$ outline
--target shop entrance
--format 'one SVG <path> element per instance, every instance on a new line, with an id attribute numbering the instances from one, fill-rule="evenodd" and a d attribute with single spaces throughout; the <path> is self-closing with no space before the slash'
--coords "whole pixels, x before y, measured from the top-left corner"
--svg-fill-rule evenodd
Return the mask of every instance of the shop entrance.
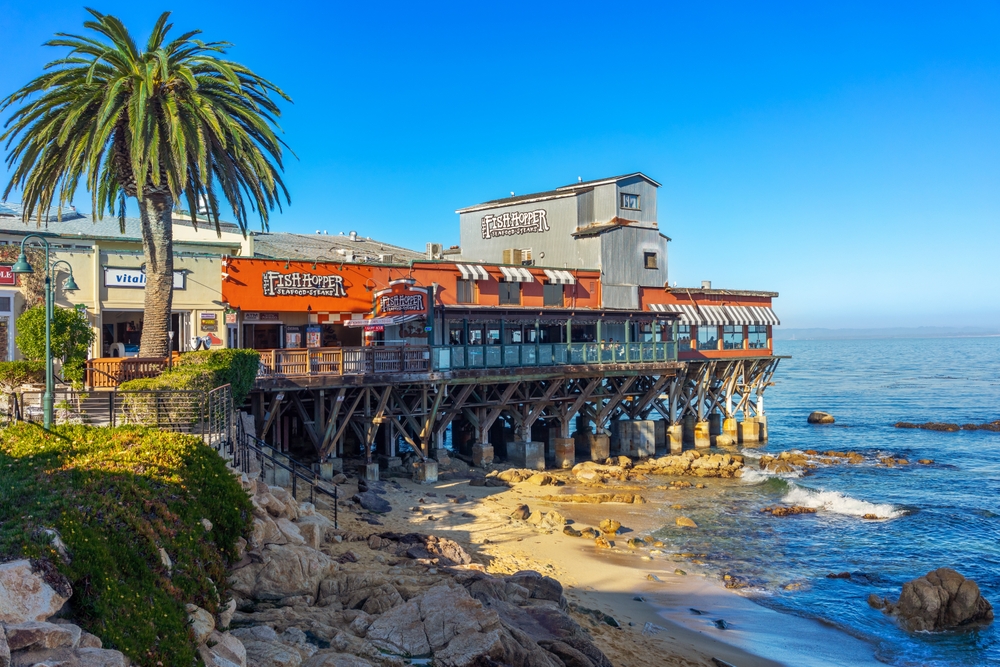
<path id="1" fill-rule="evenodd" d="M 102 357 L 133 357 L 138 356 L 143 324 L 143 311 L 136 310 L 132 311 L 102 311 L 101 352 Z M 172 313 L 170 321 L 171 330 L 174 334 L 170 349 L 176 352 L 182 351 L 188 334 L 188 318 L 186 313 Z"/>
<path id="2" fill-rule="evenodd" d="M 243 331 L 243 338 L 244 346 L 253 349 L 261 350 L 266 349 L 278 349 L 282 348 L 281 341 L 281 331 L 283 325 L 275 323 L 267 324 L 244 324 Z"/>

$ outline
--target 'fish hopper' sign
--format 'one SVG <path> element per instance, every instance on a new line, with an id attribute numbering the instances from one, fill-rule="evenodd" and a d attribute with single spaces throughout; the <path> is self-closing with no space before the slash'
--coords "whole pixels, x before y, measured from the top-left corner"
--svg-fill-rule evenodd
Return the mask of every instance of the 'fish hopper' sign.
<path id="1" fill-rule="evenodd" d="M 276 271 L 266 271 L 263 275 L 263 294 L 267 297 L 290 296 L 309 296 L 346 297 L 347 293 L 344 287 L 342 276 L 326 275 L 319 275 L 299 272 L 283 273 Z"/>
<path id="2" fill-rule="evenodd" d="M 488 214 L 481 218 L 482 239 L 488 239 L 495 237 L 547 232 L 549 228 L 546 210 L 539 209 L 534 211 L 524 212 L 507 212 L 499 214 Z"/>
<path id="3" fill-rule="evenodd" d="M 426 310 L 425 299 L 425 294 L 421 292 L 419 293 L 412 293 L 390 294 L 379 297 L 378 310 L 380 313 L 401 312 L 422 312 Z"/>
<path id="4" fill-rule="evenodd" d="M 146 284 L 146 276 L 144 267 L 138 268 L 122 268 L 104 267 L 104 274 L 105 287 L 130 288 L 134 288 L 143 289 Z M 173 290 L 184 290 L 186 287 L 186 271 L 174 271 L 173 276 Z"/>

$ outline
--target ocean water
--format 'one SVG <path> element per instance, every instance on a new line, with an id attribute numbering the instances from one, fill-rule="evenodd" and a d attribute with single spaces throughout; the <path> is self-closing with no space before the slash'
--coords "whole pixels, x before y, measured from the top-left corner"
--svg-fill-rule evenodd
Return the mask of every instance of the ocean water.
<path id="1" fill-rule="evenodd" d="M 700 524 L 696 532 L 675 527 L 667 496 L 655 498 L 665 526 L 656 533 L 678 551 L 697 553 L 695 566 L 715 577 L 729 574 L 750 584 L 744 593 L 763 605 L 783 612 L 819 619 L 872 643 L 877 659 L 891 665 L 1000 665 L 1000 629 L 995 623 L 985 628 L 945 633 L 908 633 L 866 603 L 870 592 L 895 600 L 904 582 L 946 565 L 975 580 L 1000 616 L 1000 433 L 978 431 L 949 433 L 893 428 L 895 421 L 978 423 L 1000 419 L 1000 338 L 808 341 L 779 341 L 776 353 L 786 355 L 766 396 L 770 441 L 760 448 L 740 447 L 747 457 L 793 449 L 856 451 L 867 457 L 863 464 L 823 466 L 805 476 L 750 473 L 740 480 L 713 481 L 704 492 L 683 494 L 684 512 Z M 772 504 L 803 505 L 816 508 L 817 513 L 780 518 L 759 511 Z M 836 425 L 810 426 L 805 419 L 812 410 L 830 411 L 837 419 Z M 877 464 L 881 455 L 908 459 L 912 464 L 889 468 Z M 828 579 L 827 573 L 855 572 L 851 579 Z M 886 518 L 876 521 L 862 519 L 866 513 Z M 917 459 L 934 459 L 933 465 L 918 465 Z"/>

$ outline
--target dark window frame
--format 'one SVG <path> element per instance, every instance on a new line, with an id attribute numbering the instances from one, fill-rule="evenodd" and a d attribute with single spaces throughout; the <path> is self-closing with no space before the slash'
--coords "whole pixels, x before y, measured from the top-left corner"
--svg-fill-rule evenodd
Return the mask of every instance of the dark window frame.
<path id="1" fill-rule="evenodd" d="M 543 285 L 543 305 L 547 307 L 563 307 L 565 302 L 565 286 L 561 284 L 549 284 L 547 283 Z"/>
<path id="2" fill-rule="evenodd" d="M 644 251 L 643 256 L 643 264 L 645 269 L 649 269 L 654 270 L 658 269 L 658 253 L 655 251 Z"/>
<path id="3" fill-rule="evenodd" d="M 457 279 L 456 284 L 456 302 L 460 304 L 476 304 L 476 281 L 472 280 Z"/>
<path id="4" fill-rule="evenodd" d="M 499 284 L 499 305 L 521 305 L 521 282 L 511 282 L 501 281 Z"/>
<path id="5" fill-rule="evenodd" d="M 623 210 L 628 210 L 641 211 L 641 198 L 639 194 L 621 192 L 620 195 L 620 208 Z M 635 206 L 626 206 L 626 198 L 631 198 L 635 197 Z"/>

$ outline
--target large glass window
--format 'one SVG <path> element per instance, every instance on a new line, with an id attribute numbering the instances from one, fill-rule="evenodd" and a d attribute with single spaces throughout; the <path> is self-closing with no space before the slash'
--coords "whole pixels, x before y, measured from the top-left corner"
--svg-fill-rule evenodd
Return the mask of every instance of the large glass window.
<path id="1" fill-rule="evenodd" d="M 691 350 L 691 325 L 678 325 L 677 330 L 677 342 L 678 350 Z"/>
<path id="2" fill-rule="evenodd" d="M 725 325 L 723 328 L 723 339 L 724 349 L 728 350 L 735 349 L 743 349 L 744 345 L 743 329 L 743 325 Z"/>
<path id="3" fill-rule="evenodd" d="M 763 325 L 755 325 L 749 327 L 748 338 L 750 349 L 765 349 L 767 346 L 767 326 Z"/>
<path id="4" fill-rule="evenodd" d="M 714 326 L 697 326 L 697 345 L 699 350 L 714 350 L 718 349 L 718 327 Z"/>
<path id="5" fill-rule="evenodd" d="M 474 345 L 483 345 L 483 330 L 479 328 L 474 329 L 470 329 L 469 334 L 469 344 Z"/>
<path id="6" fill-rule="evenodd" d="M 621 193 L 621 208 L 631 210 L 640 210 L 640 196 L 637 194 Z"/>
<path id="7" fill-rule="evenodd" d="M 544 306 L 562 307 L 564 304 L 563 298 L 564 294 L 564 286 L 560 284 L 546 284 L 543 286 L 544 296 Z"/>
<path id="8" fill-rule="evenodd" d="M 520 305 L 520 282 L 501 282 L 499 285 L 499 301 L 500 305 Z"/>
<path id="9" fill-rule="evenodd" d="M 455 327 L 449 329 L 449 345 L 460 345 L 464 344 L 464 328 L 453 328 Z"/>
<path id="10" fill-rule="evenodd" d="M 487 341 L 486 341 L 488 345 L 497 345 L 501 343 L 500 336 L 500 328 L 489 328 L 487 331 Z"/>
<path id="11" fill-rule="evenodd" d="M 457 280 L 457 286 L 456 293 L 457 303 L 468 304 L 475 303 L 475 283 L 471 280 Z"/>

